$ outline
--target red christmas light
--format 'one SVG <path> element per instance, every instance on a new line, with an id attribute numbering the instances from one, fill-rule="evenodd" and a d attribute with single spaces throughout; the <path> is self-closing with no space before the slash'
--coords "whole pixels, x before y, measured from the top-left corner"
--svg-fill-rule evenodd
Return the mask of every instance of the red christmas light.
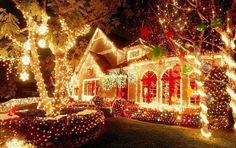
<path id="1" fill-rule="evenodd" d="M 151 34 L 151 29 L 147 27 L 143 27 L 140 29 L 140 33 L 142 37 L 146 37 L 149 36 L 150 32 Z"/>
<path id="2" fill-rule="evenodd" d="M 174 37 L 174 32 L 172 31 L 167 31 L 166 34 L 167 37 L 171 39 Z"/>

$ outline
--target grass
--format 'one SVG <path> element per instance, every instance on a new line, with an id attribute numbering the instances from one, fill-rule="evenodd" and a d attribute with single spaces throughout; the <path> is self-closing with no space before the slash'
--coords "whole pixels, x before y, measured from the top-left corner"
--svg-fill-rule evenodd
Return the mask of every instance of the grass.
<path id="1" fill-rule="evenodd" d="M 165 125 L 150 123 L 134 120 L 123 118 L 108 118 L 106 121 L 104 134 L 102 136 L 97 142 L 94 142 L 87 145 L 84 147 L 94 147 L 99 148 L 97 147 L 108 148 L 122 148 L 126 147 L 135 148 L 147 148 L 151 147 L 156 148 L 236 148 L 236 132 L 218 131 L 213 131 L 213 137 L 209 138 L 205 138 L 200 134 L 200 130 L 198 129 L 187 128 L 175 126 Z"/>

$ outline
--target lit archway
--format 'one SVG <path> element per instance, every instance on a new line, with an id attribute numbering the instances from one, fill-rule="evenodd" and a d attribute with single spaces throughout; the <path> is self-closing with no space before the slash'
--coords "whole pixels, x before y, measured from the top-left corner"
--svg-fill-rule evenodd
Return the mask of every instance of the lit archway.
<path id="1" fill-rule="evenodd" d="M 142 92 L 143 102 L 151 103 L 156 96 L 157 90 L 157 77 L 154 72 L 150 71 L 149 71 L 147 72 L 143 75 L 143 76 L 141 80 L 142 82 Z"/>

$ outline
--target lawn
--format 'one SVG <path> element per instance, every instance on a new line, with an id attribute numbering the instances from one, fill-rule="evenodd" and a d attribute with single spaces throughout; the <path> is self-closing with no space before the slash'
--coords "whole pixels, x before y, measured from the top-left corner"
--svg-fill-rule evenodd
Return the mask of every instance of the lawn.
<path id="1" fill-rule="evenodd" d="M 213 132 L 213 137 L 209 138 L 205 138 L 201 136 L 199 129 L 195 129 L 182 127 L 165 125 L 150 123 L 134 120 L 123 118 L 108 118 L 106 121 L 104 134 L 98 141 L 85 146 L 86 147 L 92 147 L 117 148 L 130 147 L 139 148 L 143 147 L 148 148 L 148 147 L 161 148 L 177 148 L 181 147 L 186 148 L 224 148 L 236 148 L 236 132 L 216 131 Z"/>

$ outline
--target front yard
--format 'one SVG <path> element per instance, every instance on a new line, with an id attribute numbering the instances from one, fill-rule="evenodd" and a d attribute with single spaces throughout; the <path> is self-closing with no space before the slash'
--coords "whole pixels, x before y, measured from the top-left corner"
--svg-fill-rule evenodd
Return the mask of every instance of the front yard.
<path id="1" fill-rule="evenodd" d="M 145 122 L 123 118 L 108 118 L 105 124 L 106 128 L 104 133 L 100 140 L 85 146 L 86 147 L 99 147 L 110 148 L 108 147 L 115 148 L 132 147 L 136 148 L 143 147 L 148 148 L 146 147 L 161 148 L 175 148 L 177 147 L 190 148 L 236 148 L 236 132 L 216 131 L 213 132 L 213 137 L 209 138 L 204 138 L 200 133 L 200 129 L 195 129 L 176 126 L 164 125 L 152 123 Z"/>

